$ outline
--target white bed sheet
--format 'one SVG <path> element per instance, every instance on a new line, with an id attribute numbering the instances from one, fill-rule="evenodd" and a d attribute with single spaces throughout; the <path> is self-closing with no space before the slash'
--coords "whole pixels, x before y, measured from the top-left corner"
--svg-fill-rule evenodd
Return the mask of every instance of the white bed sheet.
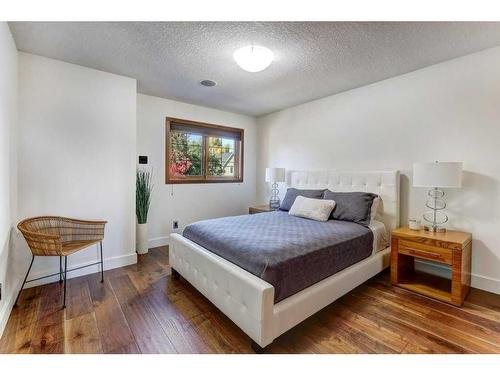
<path id="1" fill-rule="evenodd" d="M 373 233 L 373 250 L 372 255 L 388 247 L 389 243 L 388 233 L 384 223 L 376 220 L 371 220 L 369 227 Z"/>

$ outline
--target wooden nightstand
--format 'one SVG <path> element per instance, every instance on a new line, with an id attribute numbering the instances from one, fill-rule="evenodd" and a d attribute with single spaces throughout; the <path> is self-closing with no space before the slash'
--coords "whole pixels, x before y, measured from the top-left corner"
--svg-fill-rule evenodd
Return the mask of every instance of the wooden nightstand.
<path id="1" fill-rule="evenodd" d="M 276 211 L 273 209 L 269 208 L 269 205 L 267 204 L 265 205 L 257 205 L 249 207 L 249 214 L 254 214 L 258 213 Z"/>
<path id="2" fill-rule="evenodd" d="M 394 285 L 434 298 L 460 307 L 469 292 L 470 284 L 472 237 L 470 233 L 454 231 L 448 231 L 444 233 L 435 233 L 422 230 L 416 232 L 406 227 L 397 229 L 392 232 L 391 249 L 391 281 Z M 420 272 L 415 270 L 414 263 L 415 258 L 436 262 L 449 266 L 451 270 L 451 280 Z"/>

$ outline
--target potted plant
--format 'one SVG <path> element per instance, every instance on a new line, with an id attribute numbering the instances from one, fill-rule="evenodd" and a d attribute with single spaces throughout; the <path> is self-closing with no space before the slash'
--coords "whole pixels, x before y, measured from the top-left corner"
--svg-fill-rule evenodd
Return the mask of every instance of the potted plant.
<path id="1" fill-rule="evenodd" d="M 148 241 L 147 218 L 151 200 L 151 195 L 153 186 L 152 183 L 152 172 L 146 170 L 138 169 L 136 173 L 136 214 L 137 218 L 136 245 L 136 250 L 138 254 L 146 254 L 148 251 Z"/>

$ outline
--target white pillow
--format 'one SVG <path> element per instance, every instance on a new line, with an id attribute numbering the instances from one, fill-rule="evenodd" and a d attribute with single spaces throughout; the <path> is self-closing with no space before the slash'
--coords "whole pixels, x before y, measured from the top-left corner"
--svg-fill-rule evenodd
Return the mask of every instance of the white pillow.
<path id="1" fill-rule="evenodd" d="M 370 221 L 376 220 L 378 213 L 378 209 L 380 205 L 381 201 L 381 198 L 378 196 L 373 199 L 371 208 Z"/>
<path id="2" fill-rule="evenodd" d="M 309 198 L 302 196 L 297 196 L 290 210 L 289 209 L 289 214 L 294 216 L 306 218 L 318 221 L 326 221 L 329 219 L 330 215 L 336 204 L 334 200 L 330 200 Z"/>

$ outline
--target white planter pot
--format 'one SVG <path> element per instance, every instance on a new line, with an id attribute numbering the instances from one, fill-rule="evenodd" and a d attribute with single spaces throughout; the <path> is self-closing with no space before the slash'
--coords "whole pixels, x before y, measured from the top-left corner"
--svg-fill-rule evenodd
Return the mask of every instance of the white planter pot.
<path id="1" fill-rule="evenodd" d="M 148 252 L 148 236 L 147 223 L 143 224 L 137 224 L 136 229 L 136 250 L 138 254 L 147 254 Z"/>

